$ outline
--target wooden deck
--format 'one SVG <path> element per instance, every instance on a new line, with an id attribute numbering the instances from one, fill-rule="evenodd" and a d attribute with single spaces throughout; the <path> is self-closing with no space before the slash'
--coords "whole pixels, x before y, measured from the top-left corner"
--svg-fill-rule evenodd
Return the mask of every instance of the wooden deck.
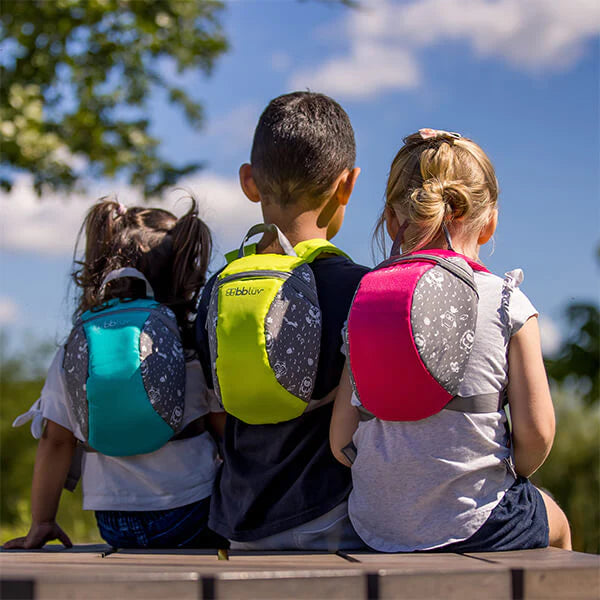
<path id="1" fill-rule="evenodd" d="M 79 546 L 67 551 L 61 545 L 50 545 L 40 551 L 4 551 L 0 553 L 0 599 L 7 600 L 125 599 L 130 600 L 178 599 L 324 599 L 364 600 L 389 599 L 529 600 L 538 599 L 600 599 L 600 556 L 549 549 L 499 553 L 425 555 L 421 554 L 395 555 L 360 553 L 229 552 L 229 560 L 219 560 L 214 551 L 113 551 L 107 546 Z"/>

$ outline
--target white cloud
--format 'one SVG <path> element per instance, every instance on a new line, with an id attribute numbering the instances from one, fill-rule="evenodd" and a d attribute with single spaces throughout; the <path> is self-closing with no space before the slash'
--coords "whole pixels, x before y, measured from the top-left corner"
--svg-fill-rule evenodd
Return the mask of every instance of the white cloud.
<path id="1" fill-rule="evenodd" d="M 549 318 L 542 315 L 539 318 L 539 325 L 543 356 L 551 357 L 557 353 L 562 343 L 562 338 L 559 330 L 556 324 Z"/>
<path id="2" fill-rule="evenodd" d="M 181 186 L 192 191 L 200 203 L 200 215 L 211 228 L 215 245 L 215 262 L 219 262 L 218 253 L 223 253 L 239 246 L 246 231 L 253 225 L 263 220 L 259 205 L 251 202 L 244 196 L 237 179 L 227 179 L 216 175 L 204 174 L 181 181 Z"/>
<path id="3" fill-rule="evenodd" d="M 296 89 L 307 88 L 322 90 L 340 97 L 366 99 L 387 91 L 415 88 L 421 81 L 420 51 L 445 42 L 464 42 L 479 56 L 501 58 L 518 69 L 529 71 L 557 70 L 569 67 L 581 56 L 588 41 L 600 33 L 600 4 L 595 0 L 570 0 L 566 2 L 546 0 L 416 0 L 409 2 L 381 1 L 368 3 L 363 9 L 348 11 L 341 21 L 329 25 L 330 39 L 345 37 L 350 41 L 347 52 L 324 61 L 321 65 L 292 73 L 289 86 Z"/>
<path id="4" fill-rule="evenodd" d="M 14 323 L 18 320 L 19 314 L 19 308 L 17 304 L 11 299 L 6 297 L 0 297 L 0 326 L 2 326 Z"/>
<path id="5" fill-rule="evenodd" d="M 235 153 L 242 150 L 249 154 L 252 142 L 255 126 L 260 114 L 260 107 L 254 104 L 249 103 L 238 106 L 229 112 L 223 115 L 216 115 L 209 120 L 209 124 L 205 134 L 211 137 L 221 150 L 225 156 L 230 156 Z"/>
<path id="6" fill-rule="evenodd" d="M 349 56 L 334 58 L 321 65 L 317 70 L 309 69 L 295 73 L 289 85 L 294 89 L 309 89 L 347 98 L 354 98 L 364 100 L 372 98 L 381 93 L 396 89 L 413 88 L 420 83 L 420 75 L 418 65 L 410 52 L 398 47 L 387 47 L 379 43 L 366 40 L 354 45 Z"/>
<path id="7" fill-rule="evenodd" d="M 11 250 L 41 254 L 68 255 L 72 253 L 76 237 L 86 212 L 95 198 L 114 193 L 125 205 L 139 204 L 143 201 L 138 190 L 128 186 L 109 183 L 95 186 L 87 195 L 73 194 L 69 196 L 49 194 L 40 199 L 36 196 L 30 176 L 23 176 L 18 178 L 10 193 L 0 192 L 0 220 L 1 224 L 0 247 Z M 215 174 L 201 173 L 181 181 L 179 187 L 192 192 L 198 199 L 200 206 L 200 215 L 212 229 L 216 250 L 225 251 L 237 246 L 246 229 L 261 219 L 259 207 L 247 200 L 241 191 L 237 179 L 228 179 Z M 166 195 L 165 201 L 151 203 L 180 214 L 186 211 L 187 203 L 178 201 L 184 195 L 180 188 Z"/>

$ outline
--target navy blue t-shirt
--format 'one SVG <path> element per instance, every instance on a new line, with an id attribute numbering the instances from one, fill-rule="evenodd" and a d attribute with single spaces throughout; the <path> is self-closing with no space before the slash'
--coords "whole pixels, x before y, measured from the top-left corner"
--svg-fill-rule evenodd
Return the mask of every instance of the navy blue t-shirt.
<path id="1" fill-rule="evenodd" d="M 350 469 L 336 461 L 329 448 L 329 429 L 333 405 L 331 403 L 290 421 L 265 425 L 251 425 L 227 415 L 223 444 L 223 465 L 216 480 L 211 502 L 209 526 L 224 537 L 238 541 L 252 541 L 281 532 L 321 516 L 346 499 L 351 487 Z M 321 399 L 338 386 L 344 363 L 341 332 L 359 281 L 369 270 L 344 257 L 330 255 L 316 260 L 310 265 L 314 273 L 322 317 L 321 349 L 313 398 Z M 196 335 L 199 355 L 209 387 L 213 388 L 207 335 L 205 326 L 210 294 L 217 275 L 209 280 L 202 294 L 196 322 Z"/>

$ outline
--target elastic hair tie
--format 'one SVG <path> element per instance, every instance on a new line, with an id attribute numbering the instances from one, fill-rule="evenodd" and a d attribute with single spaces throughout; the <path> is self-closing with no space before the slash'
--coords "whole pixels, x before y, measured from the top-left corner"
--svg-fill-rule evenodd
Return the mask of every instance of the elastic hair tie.
<path id="1" fill-rule="evenodd" d="M 127 207 L 123 204 L 120 202 L 118 203 L 117 212 L 118 216 L 122 216 L 126 214 L 127 210 Z"/>

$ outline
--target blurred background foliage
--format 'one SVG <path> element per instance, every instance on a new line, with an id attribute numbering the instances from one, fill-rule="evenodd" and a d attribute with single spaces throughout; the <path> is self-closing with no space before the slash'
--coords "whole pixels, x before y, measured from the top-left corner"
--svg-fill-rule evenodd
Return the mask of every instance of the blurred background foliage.
<path id="1" fill-rule="evenodd" d="M 154 0 L 150 2 L 130 0 L 28 0 L 6 3 L 0 13 L 0 36 L 3 56 L 0 68 L 0 131 L 2 135 L 2 166 L 6 167 L 0 182 L 5 189 L 11 189 L 15 170 L 32 174 L 38 195 L 46 188 L 69 190 L 86 177 L 113 177 L 119 175 L 142 188 L 146 196 L 154 196 L 186 174 L 201 168 L 201 163 L 175 164 L 160 156 L 159 141 L 150 134 L 152 109 L 149 103 L 151 93 L 160 90 L 176 105 L 180 107 L 191 126 L 200 127 L 203 121 L 202 104 L 181 86 L 181 75 L 191 68 L 209 75 L 217 58 L 227 50 L 228 44 L 219 20 L 224 4 L 218 0 Z"/>
<path id="2" fill-rule="evenodd" d="M 20 354 L 7 356 L 8 339 L 0 333 L 0 543 L 17 536 L 26 534 L 31 523 L 30 510 L 30 490 L 37 443 L 30 433 L 29 424 L 13 429 L 12 423 L 16 416 L 26 412 L 39 395 L 44 383 L 45 367 L 54 350 L 51 344 L 29 342 L 29 348 Z M 74 493 L 64 491 L 61 500 L 57 520 L 72 539 L 78 542 L 101 542 L 96 526 L 93 512 L 82 510 L 81 486 L 79 485 Z"/>
<path id="3" fill-rule="evenodd" d="M 160 92 L 181 109 L 190 127 L 201 128 L 204 118 L 202 102 L 182 84 L 188 72 L 209 75 L 220 57 L 228 50 L 229 44 L 221 23 L 225 2 L 218 0 L 28 0 L 5 2 L 0 11 L 0 37 L 2 57 L 0 64 L 0 132 L 2 143 L 0 186 L 10 191 L 16 172 L 31 173 L 37 194 L 49 189 L 66 191 L 83 187 L 86 179 L 118 176 L 142 189 L 146 197 L 155 197 L 182 177 L 201 168 L 201 162 L 175 163 L 160 155 L 160 140 L 151 134 L 153 109 L 152 94 Z M 356 0 L 320 0 L 354 7 Z"/>
<path id="4" fill-rule="evenodd" d="M 585 552 L 600 553 L 600 400 L 598 396 L 598 307 L 588 303 L 582 317 L 577 304 L 566 309 L 569 331 L 558 357 L 547 361 L 557 416 L 557 432 L 552 452 L 546 462 L 533 478 L 535 484 L 549 491 L 564 509 L 571 523 L 574 549 Z M 5 354 L 6 342 L 0 335 L 0 522 L 2 542 L 17 535 L 26 535 L 30 521 L 30 507 L 29 496 L 36 445 L 26 426 L 14 430 L 10 425 L 16 416 L 26 411 L 38 397 L 43 384 L 43 365 L 47 363 L 51 348 L 45 344 L 32 345 L 27 352 L 9 359 Z M 63 492 L 57 521 L 77 543 L 100 541 L 92 512 L 81 510 L 81 489 L 75 493 Z M 574 312 L 579 316 L 574 320 L 570 317 Z"/>

